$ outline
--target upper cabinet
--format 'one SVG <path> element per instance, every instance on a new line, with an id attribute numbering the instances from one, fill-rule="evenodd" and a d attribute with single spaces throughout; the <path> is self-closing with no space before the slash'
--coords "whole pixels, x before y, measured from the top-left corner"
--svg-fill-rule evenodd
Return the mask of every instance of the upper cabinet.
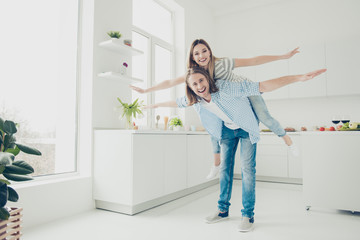
<path id="1" fill-rule="evenodd" d="M 286 60 L 282 60 L 284 61 L 276 61 L 256 66 L 256 81 L 259 82 L 276 78 L 288 75 L 288 64 Z M 284 99 L 289 98 L 289 90 L 288 86 L 286 86 L 271 92 L 267 92 L 263 94 L 263 96 L 265 100 L 272 99 Z"/>
<path id="2" fill-rule="evenodd" d="M 348 36 L 343 38 L 335 39 L 330 39 L 326 41 L 326 54 L 327 76 L 327 96 L 345 95 L 360 94 L 360 79 L 359 75 L 360 63 L 359 59 L 360 53 L 360 36 Z"/>
<path id="3" fill-rule="evenodd" d="M 261 65 L 256 67 L 256 81 L 262 81 L 288 75 L 304 74 L 319 69 L 326 68 L 327 72 L 316 77 L 308 81 L 291 84 L 269 93 L 264 93 L 264 99 L 288 99 L 314 97 L 339 96 L 360 94 L 360 75 L 358 71 L 360 68 L 359 60 L 360 52 L 360 35 L 355 35 L 338 38 L 333 38 L 326 40 L 300 46 L 300 52 L 288 60 L 284 60 L 276 61 Z"/>
<path id="4" fill-rule="evenodd" d="M 113 38 L 112 39 L 98 43 L 100 47 L 118 54 L 126 56 L 137 56 L 145 53 L 142 52 L 142 51 L 129 46 L 125 45 L 122 40 Z M 135 83 L 142 82 L 143 80 L 135 78 L 133 78 L 126 73 L 122 72 L 109 71 L 107 72 L 103 72 L 98 74 L 98 77 L 117 80 L 120 80 L 126 83 Z"/>
<path id="5" fill-rule="evenodd" d="M 307 73 L 319 69 L 326 68 L 325 55 L 325 47 L 324 42 L 319 42 L 317 43 L 300 46 L 299 53 L 289 59 L 289 75 L 294 75 Z M 289 85 L 289 94 L 290 98 L 318 97 L 327 95 L 326 88 L 326 74 L 323 74 L 311 80 L 305 82 L 301 82 Z"/>

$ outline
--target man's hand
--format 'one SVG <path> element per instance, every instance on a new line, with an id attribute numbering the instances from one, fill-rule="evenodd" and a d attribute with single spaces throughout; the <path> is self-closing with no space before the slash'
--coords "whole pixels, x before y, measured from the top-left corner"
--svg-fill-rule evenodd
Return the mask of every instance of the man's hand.
<path id="1" fill-rule="evenodd" d="M 310 72 L 306 74 L 300 75 L 299 81 L 303 81 L 302 82 L 310 80 L 319 75 L 325 72 L 326 72 L 327 69 L 320 69 L 318 70 L 317 70 Z"/>

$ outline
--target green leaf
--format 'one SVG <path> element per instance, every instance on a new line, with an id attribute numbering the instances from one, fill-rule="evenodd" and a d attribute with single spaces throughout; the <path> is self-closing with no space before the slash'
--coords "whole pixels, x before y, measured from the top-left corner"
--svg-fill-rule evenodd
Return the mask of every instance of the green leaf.
<path id="1" fill-rule="evenodd" d="M 19 196 L 17 192 L 12 188 L 8 186 L 7 188 L 8 192 L 8 200 L 13 202 L 17 202 L 19 198 Z"/>
<path id="2" fill-rule="evenodd" d="M 4 121 L 0 116 L 0 130 L 4 130 Z"/>
<path id="3" fill-rule="evenodd" d="M 7 173 L 3 173 L 3 176 L 8 179 L 14 181 L 28 181 L 34 179 L 30 176 L 15 174 Z"/>
<path id="4" fill-rule="evenodd" d="M 4 131 L 9 134 L 14 134 L 18 131 L 17 130 L 15 123 L 12 121 L 10 121 L 6 120 L 3 125 Z"/>
<path id="5" fill-rule="evenodd" d="M 6 149 L 5 153 L 6 152 L 8 152 L 14 154 L 14 156 L 18 155 L 20 151 L 20 150 L 15 144 L 15 148 L 10 148 Z"/>
<path id="6" fill-rule="evenodd" d="M 0 152 L 0 165 L 3 165 L 8 166 L 6 165 L 11 165 L 15 157 L 12 153 L 4 152 Z"/>
<path id="7" fill-rule="evenodd" d="M 17 146 L 22 152 L 34 155 L 41 155 L 41 152 L 38 150 L 34 148 L 29 147 L 21 144 L 16 143 Z"/>
<path id="8" fill-rule="evenodd" d="M 14 161 L 12 165 L 6 167 L 4 171 L 4 173 L 18 174 L 21 175 L 30 174 L 34 172 L 34 169 L 26 162 L 21 160 L 19 161 Z"/>
<path id="9" fill-rule="evenodd" d="M 4 207 L 6 205 L 8 198 L 8 188 L 7 184 L 0 182 L 0 207 Z"/>
<path id="10" fill-rule="evenodd" d="M 2 173 L 5 169 L 5 165 L 0 165 L 0 174 L 2 174 Z"/>
<path id="11" fill-rule="evenodd" d="M 0 219 L 3 220 L 8 220 L 8 219 L 10 215 L 10 214 L 6 208 L 2 207 L 0 209 Z"/>
<path id="12" fill-rule="evenodd" d="M 0 182 L 4 183 L 8 185 L 12 184 L 7 180 L 5 179 L 0 179 Z"/>

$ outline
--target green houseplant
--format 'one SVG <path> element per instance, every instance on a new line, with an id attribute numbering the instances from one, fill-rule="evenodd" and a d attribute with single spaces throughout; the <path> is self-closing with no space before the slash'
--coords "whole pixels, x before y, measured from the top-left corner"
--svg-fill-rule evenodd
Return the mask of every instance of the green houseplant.
<path id="1" fill-rule="evenodd" d="M 112 38 L 117 38 L 118 39 L 122 36 L 119 31 L 110 31 L 106 33 Z"/>
<path id="2" fill-rule="evenodd" d="M 34 170 L 29 164 L 24 161 L 20 160 L 15 160 L 15 156 L 22 152 L 29 154 L 36 155 L 41 155 L 41 152 L 39 150 L 17 143 L 14 135 L 17 131 L 16 124 L 12 121 L 4 120 L 0 117 L 0 220 L 7 220 L 10 215 L 8 208 L 6 207 L 7 201 L 17 202 L 19 198 L 18 194 L 14 189 L 9 186 L 11 184 L 9 180 L 14 181 L 26 181 L 34 179 L 28 175 L 34 172 Z"/>
<path id="3" fill-rule="evenodd" d="M 137 98 L 134 102 L 130 104 L 122 102 L 120 98 L 118 96 L 117 99 L 120 103 L 121 104 L 120 108 L 122 108 L 122 118 L 126 118 L 127 129 L 131 129 L 132 127 L 132 117 L 136 118 L 138 114 L 138 116 L 143 114 L 141 110 L 141 107 L 143 107 L 143 101 L 140 101 L 139 103 L 139 98 Z"/>
<path id="4" fill-rule="evenodd" d="M 177 130 L 177 131 L 181 129 L 179 128 L 183 126 L 183 124 L 180 118 L 176 117 L 174 117 L 170 119 L 169 126 L 170 128 L 172 125 L 173 129 L 173 130 Z"/>

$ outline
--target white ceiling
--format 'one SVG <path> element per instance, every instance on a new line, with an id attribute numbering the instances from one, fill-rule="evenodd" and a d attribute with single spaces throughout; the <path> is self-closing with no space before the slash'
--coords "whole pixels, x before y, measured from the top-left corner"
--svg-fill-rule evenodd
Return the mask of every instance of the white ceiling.
<path id="1" fill-rule="evenodd" d="M 219 16 L 227 14 L 234 12 L 244 11 L 253 8 L 266 5 L 272 4 L 283 1 L 289 1 L 287 0 L 196 0 L 201 2 L 212 10 L 215 16 Z"/>

